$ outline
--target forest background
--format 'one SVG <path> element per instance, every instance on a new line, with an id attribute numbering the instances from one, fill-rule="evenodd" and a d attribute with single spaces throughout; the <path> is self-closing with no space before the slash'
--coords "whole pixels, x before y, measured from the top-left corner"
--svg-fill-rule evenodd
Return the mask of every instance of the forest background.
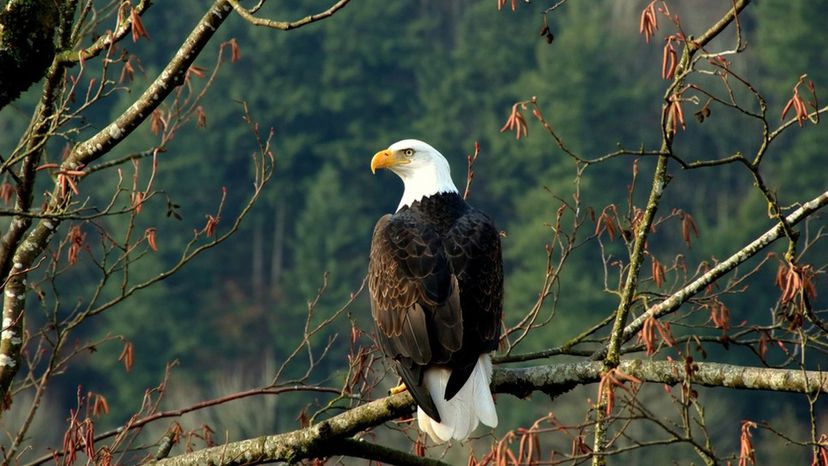
<path id="1" fill-rule="evenodd" d="M 520 316 L 535 303 L 546 265 L 544 249 L 560 198 L 572 196 L 575 167 L 536 123 L 521 140 L 500 131 L 514 102 L 535 96 L 568 144 L 580 153 L 593 154 L 657 143 L 663 83 L 661 77 L 662 43 L 644 44 L 637 20 L 644 3 L 611 1 L 571 2 L 548 17 L 554 41 L 538 36 L 544 5 L 520 2 L 516 11 L 497 9 L 494 1 L 404 1 L 363 0 L 342 10 L 333 18 L 284 35 L 251 26 L 232 16 L 207 49 L 234 37 L 240 49 L 239 60 L 223 67 L 202 104 L 206 123 L 181 128 L 159 159 L 158 182 L 183 219 L 164 215 L 163 209 L 148 209 L 144 220 L 157 229 L 158 252 L 141 260 L 132 273 L 148 276 L 173 264 L 192 230 L 227 188 L 226 217 L 238 209 L 250 178 L 249 156 L 256 148 L 241 120 L 243 101 L 263 126 L 274 126 L 275 177 L 235 237 L 188 265 L 187 270 L 145 291 L 80 329 L 79 340 L 118 334 L 134 345 L 131 371 L 123 369 L 121 340 L 102 345 L 57 379 L 33 430 L 45 444 L 60 444 L 65 417 L 77 402 L 78 388 L 105 396 L 111 409 L 98 425 L 120 425 L 139 408 L 145 389 L 159 384 L 169 361 L 175 361 L 166 406 L 180 406 L 265 383 L 296 345 L 288 336 L 301 335 L 309 303 L 326 283 L 316 308 L 329 313 L 343 305 L 360 288 L 367 266 L 367 253 L 374 221 L 397 206 L 402 189 L 397 177 L 385 173 L 372 176 L 368 167 L 371 154 L 402 138 L 426 139 L 450 159 L 456 185 L 465 182 L 466 156 L 480 143 L 471 202 L 491 215 L 503 231 L 507 320 Z M 828 1 L 762 0 L 744 13 L 741 24 L 749 49 L 732 64 L 764 93 L 772 113 L 781 112 L 801 74 L 806 73 L 819 90 L 828 88 Z M 768 228 L 767 205 L 745 172 L 729 165 L 712 172 L 689 172 L 670 187 L 662 205 L 692 213 L 700 236 L 685 253 L 688 265 L 721 256 Z M 524 352 L 557 344 L 587 323 L 598 320 L 614 307 L 615 296 L 602 292 L 604 278 L 600 250 L 584 246 L 573 253 L 561 278 L 555 323 L 533 332 L 523 345 Z M 764 167 L 769 186 L 792 199 L 780 198 L 780 205 L 812 197 L 825 189 L 828 130 L 822 125 L 787 132 Z M 181 419 L 191 428 L 206 423 L 228 441 L 298 427 L 296 413 L 315 400 L 308 394 L 276 399 L 264 397 Z M 180 0 L 173 16 L 168 8 L 151 8 L 142 20 L 151 38 L 126 45 L 139 59 L 132 87 L 142 89 L 160 70 L 203 11 L 203 1 Z M 781 430 L 802 431 L 808 426 L 798 421 L 803 408 L 795 396 L 720 391 L 712 408 L 770 421 Z M 694 141 L 687 149 L 696 154 L 719 154 L 754 145 L 737 118 L 718 118 L 715 113 L 701 124 L 692 118 L 678 137 Z M 581 181 L 581 201 L 597 210 L 626 196 L 632 169 L 631 157 L 605 164 Z M 767 314 L 779 297 L 768 271 L 752 277 L 749 292 L 726 298 L 735 322 Z M 0 153 L 8 152 L 24 129 L 39 92 L 37 85 L 0 114 Z M 501 396 L 498 403 L 504 429 L 527 424 L 551 410 L 567 411 L 566 404 L 517 403 Z M 702 0 L 670 4 L 688 30 L 713 22 L 731 2 Z M 346 366 L 347 340 L 339 339 L 317 369 L 317 381 L 341 379 Z M 131 103 L 129 94 L 103 102 L 88 117 L 93 128 L 109 121 Z M 156 137 L 147 123 L 116 149 L 115 157 L 148 147 Z M 323 1 L 278 6 L 278 15 L 296 18 L 327 6 Z M 367 299 L 363 292 L 347 312 L 361 328 L 371 329 Z M 72 279 L 78 298 L 89 293 L 82 276 L 94 273 L 93 265 L 81 260 Z M 661 237 L 651 250 L 673 250 L 683 242 L 678 232 L 672 239 Z M 724 442 L 738 443 L 739 424 L 719 426 Z M 341 320 L 316 338 L 350 331 L 349 320 Z M 106 197 L 115 183 L 85 187 Z M 14 413 L 20 402 L 2 420 L 12 426 L 22 413 Z M 640 159 L 641 170 L 652 171 L 652 160 Z M 765 458 L 773 458 L 773 443 L 766 443 Z M 824 245 L 811 254 L 826 258 Z M 828 416 L 820 415 L 820 426 L 828 426 Z"/>

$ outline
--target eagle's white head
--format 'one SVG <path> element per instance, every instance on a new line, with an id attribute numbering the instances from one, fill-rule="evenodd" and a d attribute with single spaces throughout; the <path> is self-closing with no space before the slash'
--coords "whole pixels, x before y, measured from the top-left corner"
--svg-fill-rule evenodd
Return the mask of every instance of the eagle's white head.
<path id="1" fill-rule="evenodd" d="M 387 168 L 400 177 L 404 183 L 404 192 L 397 210 L 405 206 L 409 206 L 414 202 L 435 194 L 458 191 L 451 178 L 449 163 L 442 154 L 430 145 L 422 141 L 414 139 L 407 139 L 396 142 L 384 150 L 377 152 L 371 160 L 371 169 L 374 174 L 377 168 Z"/>

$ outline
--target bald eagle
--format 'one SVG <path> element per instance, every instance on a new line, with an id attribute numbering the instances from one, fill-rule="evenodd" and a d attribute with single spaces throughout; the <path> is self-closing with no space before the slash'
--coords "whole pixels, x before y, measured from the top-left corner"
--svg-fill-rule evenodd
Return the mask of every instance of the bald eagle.
<path id="1" fill-rule="evenodd" d="M 371 247 L 368 280 L 372 314 L 376 324 L 379 343 L 418 405 L 418 426 L 436 442 L 466 439 L 480 422 L 494 428 L 498 421 L 490 386 L 492 370 L 490 353 L 497 348 L 501 330 L 503 284 L 500 239 L 498 231 L 488 216 L 465 202 L 452 181 L 448 162 L 440 152 L 422 141 L 410 139 L 400 141 L 375 154 L 371 162 L 371 171 L 387 167 L 404 181 L 404 192 L 396 213 L 383 216 L 375 225 Z"/>

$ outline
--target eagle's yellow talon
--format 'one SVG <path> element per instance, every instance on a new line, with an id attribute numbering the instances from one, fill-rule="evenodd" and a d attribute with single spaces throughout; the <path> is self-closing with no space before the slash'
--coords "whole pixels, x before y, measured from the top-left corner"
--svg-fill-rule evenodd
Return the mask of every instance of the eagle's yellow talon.
<path id="1" fill-rule="evenodd" d="M 407 388 L 404 383 L 394 387 L 389 390 L 390 395 L 394 395 L 407 391 Z"/>

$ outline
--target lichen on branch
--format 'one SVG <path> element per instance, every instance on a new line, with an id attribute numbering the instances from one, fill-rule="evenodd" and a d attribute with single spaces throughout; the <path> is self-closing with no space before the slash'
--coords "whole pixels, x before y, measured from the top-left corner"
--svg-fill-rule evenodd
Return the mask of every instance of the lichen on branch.
<path id="1" fill-rule="evenodd" d="M 206 464 L 217 466 L 249 465 L 281 461 L 292 462 L 329 455 L 348 454 L 347 449 L 336 450 L 337 442 L 350 439 L 361 432 L 402 416 L 410 415 L 415 404 L 408 391 L 367 403 L 303 429 L 287 433 L 259 437 L 226 444 L 148 463 L 157 466 L 184 466 Z M 617 368 L 624 373 L 646 382 L 674 385 L 685 383 L 688 376 L 692 384 L 715 387 L 803 393 L 828 392 L 828 376 L 820 372 L 754 367 L 702 362 L 694 364 L 692 374 L 686 374 L 684 362 L 636 359 L 622 361 Z M 555 395 L 575 386 L 600 382 L 604 364 L 600 360 L 571 363 L 552 364 L 522 368 L 497 368 L 493 374 L 492 389 L 497 393 L 526 397 L 537 391 Z M 435 464 L 425 461 L 419 464 Z"/>
<path id="2" fill-rule="evenodd" d="M 44 76 L 55 54 L 55 35 L 60 19 L 60 8 L 55 0 L 26 0 L 9 2 L 0 11 L 0 109 L 18 98 L 20 94 Z"/>

